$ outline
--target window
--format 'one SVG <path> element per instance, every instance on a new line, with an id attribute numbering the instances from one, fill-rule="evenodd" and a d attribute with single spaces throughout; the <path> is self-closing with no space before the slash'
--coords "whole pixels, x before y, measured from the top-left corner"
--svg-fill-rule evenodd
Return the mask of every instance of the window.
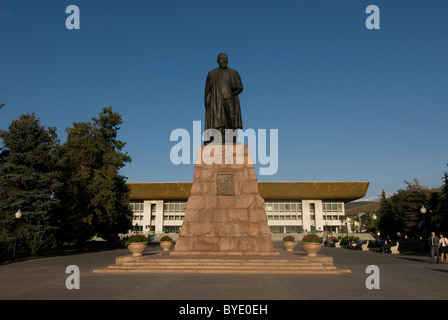
<path id="1" fill-rule="evenodd" d="M 186 208 L 186 201 L 166 201 L 163 206 L 164 212 L 164 220 L 183 220 Z"/>
<path id="2" fill-rule="evenodd" d="M 180 231 L 180 227 L 178 226 L 164 226 L 163 231 L 165 233 L 179 233 Z"/>
<path id="3" fill-rule="evenodd" d="M 343 209 L 343 202 L 323 202 L 322 206 L 323 212 L 334 213 L 342 213 Z"/>
<path id="4" fill-rule="evenodd" d="M 265 201 L 265 211 L 267 215 L 267 220 L 298 220 L 297 216 L 301 214 L 302 206 L 301 201 Z"/>
<path id="5" fill-rule="evenodd" d="M 270 228 L 272 233 L 284 233 L 284 227 L 282 226 L 271 226 Z"/>
<path id="6" fill-rule="evenodd" d="M 299 233 L 303 232 L 303 230 L 302 226 L 285 226 L 285 233 Z"/>
<path id="7" fill-rule="evenodd" d="M 133 213 L 142 212 L 144 211 L 144 206 L 143 201 L 132 201 L 134 202 L 130 202 L 129 207 L 130 209 Z"/>
<path id="8" fill-rule="evenodd" d="M 166 201 L 164 204 L 164 213 L 170 213 L 185 212 L 186 208 L 186 202 L 184 201 L 177 201 L 179 202 L 171 201 Z"/>
<path id="9" fill-rule="evenodd" d="M 287 233 L 285 234 L 294 233 L 299 233 L 303 232 L 303 230 L 302 226 L 272 226 L 270 227 L 271 233 L 282 233 L 280 234 Z"/>

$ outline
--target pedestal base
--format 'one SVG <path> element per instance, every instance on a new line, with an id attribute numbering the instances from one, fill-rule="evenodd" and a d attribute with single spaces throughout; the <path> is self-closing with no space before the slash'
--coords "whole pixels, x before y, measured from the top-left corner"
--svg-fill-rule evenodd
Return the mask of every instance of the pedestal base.
<path id="1" fill-rule="evenodd" d="M 210 145 L 200 147 L 195 167 L 193 183 L 190 196 L 188 200 L 183 224 L 174 250 L 169 254 L 178 255 L 216 254 L 225 255 L 237 255 L 241 254 L 252 255 L 275 255 L 266 216 L 264 199 L 259 195 L 257 179 L 254 169 L 253 161 L 248 146 L 244 145 Z"/>

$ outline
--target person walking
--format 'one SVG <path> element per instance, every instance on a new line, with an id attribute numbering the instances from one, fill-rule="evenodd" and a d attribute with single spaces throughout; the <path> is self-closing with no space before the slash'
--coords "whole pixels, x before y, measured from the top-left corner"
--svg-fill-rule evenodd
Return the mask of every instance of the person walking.
<path id="1" fill-rule="evenodd" d="M 435 256 L 437 256 L 437 263 L 439 263 L 439 248 L 440 242 L 439 244 L 440 238 L 437 236 L 436 236 L 435 232 L 431 232 L 431 237 L 429 238 L 429 242 L 431 257 L 431 264 L 435 262 L 434 261 Z"/>
<path id="2" fill-rule="evenodd" d="M 439 242 L 440 246 L 439 248 L 440 252 L 440 263 L 442 263 L 445 261 L 445 263 L 447 263 L 447 259 L 448 243 L 448 239 L 443 236 L 443 234 L 440 234 L 440 238 Z M 444 259 L 445 257 L 445 260 Z"/>

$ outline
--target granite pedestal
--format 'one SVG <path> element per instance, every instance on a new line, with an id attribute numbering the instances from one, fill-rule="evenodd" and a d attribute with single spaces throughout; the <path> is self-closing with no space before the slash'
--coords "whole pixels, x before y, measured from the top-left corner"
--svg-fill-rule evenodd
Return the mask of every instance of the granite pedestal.
<path id="1" fill-rule="evenodd" d="M 267 222 L 264 199 L 259 195 L 257 179 L 254 169 L 254 163 L 248 146 L 239 144 L 232 145 L 210 144 L 199 148 L 195 166 L 193 183 L 190 196 L 187 201 L 185 216 L 179 236 L 171 255 L 279 255 L 273 249 L 270 230 Z"/>

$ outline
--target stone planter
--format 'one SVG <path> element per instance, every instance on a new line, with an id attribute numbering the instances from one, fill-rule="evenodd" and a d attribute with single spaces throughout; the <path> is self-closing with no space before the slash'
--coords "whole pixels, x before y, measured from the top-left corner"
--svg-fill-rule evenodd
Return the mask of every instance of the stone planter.
<path id="1" fill-rule="evenodd" d="M 302 247 L 303 249 L 307 254 L 307 256 L 314 257 L 312 256 L 317 256 L 317 254 L 321 249 L 322 247 L 320 243 L 314 243 L 308 242 L 310 243 L 302 243 Z"/>
<path id="2" fill-rule="evenodd" d="M 294 247 L 296 246 L 296 242 L 294 241 L 283 241 L 283 246 L 285 247 L 286 251 L 293 251 Z"/>
<path id="3" fill-rule="evenodd" d="M 142 256 L 142 254 L 146 249 L 148 245 L 148 243 L 146 242 L 133 242 L 128 245 L 128 249 L 133 253 L 133 256 Z"/>
<path id="4" fill-rule="evenodd" d="M 173 245 L 174 244 L 170 241 L 164 241 L 160 242 L 160 245 L 163 249 L 163 251 L 169 251 L 170 249 Z"/>

